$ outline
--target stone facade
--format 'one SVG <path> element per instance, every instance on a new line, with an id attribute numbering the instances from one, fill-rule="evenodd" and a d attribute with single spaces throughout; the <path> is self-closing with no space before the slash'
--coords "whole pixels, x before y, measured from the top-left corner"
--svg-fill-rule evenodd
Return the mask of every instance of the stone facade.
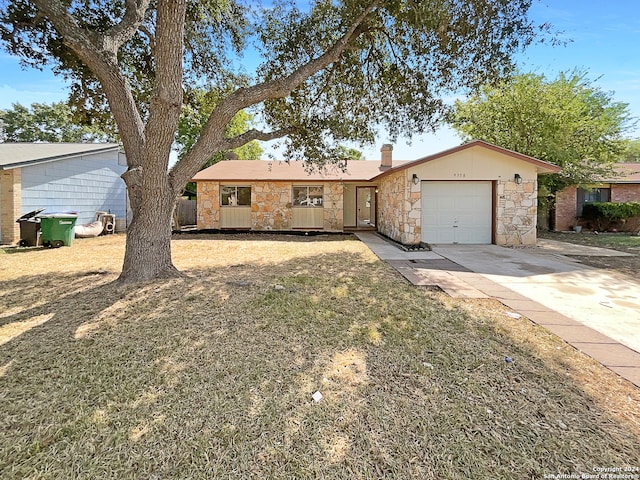
<path id="1" fill-rule="evenodd" d="M 381 233 L 405 245 L 418 245 L 421 241 L 421 215 L 420 184 L 414 185 L 408 177 L 405 170 L 388 175 L 383 178 L 379 186 L 378 201 L 378 228 Z"/>
<path id="2" fill-rule="evenodd" d="M 415 175 L 423 181 L 466 181 L 487 182 L 493 177 L 492 222 L 491 228 L 493 241 L 499 245 L 535 245 L 537 216 L 537 183 L 535 171 L 527 172 L 520 168 L 522 182 L 517 184 L 512 173 L 515 167 L 497 162 L 492 171 L 464 175 L 465 180 L 460 180 L 460 173 L 472 160 L 466 159 L 458 167 L 445 164 L 446 168 L 431 164 L 407 169 L 392 170 L 388 174 L 377 178 L 377 183 L 371 182 L 366 185 L 376 186 L 376 228 L 382 234 L 404 245 L 419 245 L 422 241 L 422 181 L 415 185 L 412 180 Z M 250 223 L 248 213 L 244 227 L 253 230 L 287 231 L 297 229 L 312 229 L 336 232 L 344 231 L 345 191 L 350 192 L 347 201 L 350 209 L 355 210 L 355 191 L 346 189 L 342 181 L 253 180 L 237 183 L 251 187 Z M 222 229 L 220 213 L 220 181 L 203 179 L 198 182 L 198 229 Z M 323 186 L 322 212 L 318 207 L 308 211 L 292 205 L 293 186 Z M 222 221 L 230 225 L 227 211 L 223 211 Z"/>
<path id="3" fill-rule="evenodd" d="M 255 182 L 251 184 L 251 220 L 252 230 L 288 230 L 292 229 L 292 187 L 290 182 Z"/>
<path id="4" fill-rule="evenodd" d="M 328 182 L 324 184 L 324 197 L 323 201 L 324 209 L 324 230 L 329 231 L 343 231 L 344 225 L 344 204 L 343 195 L 344 191 L 342 183 L 332 182 Z"/>
<path id="5" fill-rule="evenodd" d="M 22 181 L 20 168 L 6 170 L 0 171 L 0 229 L 2 237 L 0 243 L 5 244 L 12 244 L 20 241 L 20 227 L 16 220 L 22 215 L 21 210 L 22 206 L 21 201 L 21 185 Z"/>
<path id="6" fill-rule="evenodd" d="M 378 187 L 378 211 L 377 226 L 381 233 L 405 245 L 416 245 L 421 243 L 421 184 L 415 185 L 404 170 L 382 178 Z M 524 181 L 521 185 L 511 181 L 496 181 L 495 222 L 495 243 L 499 245 L 534 245 L 536 240 L 537 181 Z M 251 230 L 285 231 L 294 229 L 291 198 L 293 182 L 251 182 Z M 220 182 L 200 181 L 198 187 L 197 221 L 199 229 L 220 229 Z M 343 231 L 344 202 L 343 198 L 344 188 L 340 182 L 323 182 L 323 230 L 337 232 Z M 574 221 L 575 209 L 569 213 L 570 222 Z M 575 206 L 575 196 L 571 204 Z"/>
<path id="7" fill-rule="evenodd" d="M 611 184 L 611 201 L 620 203 L 631 202 L 640 202 L 640 184 Z"/>
<path id="8" fill-rule="evenodd" d="M 421 223 L 421 184 L 415 185 L 405 172 L 398 172 L 383 178 L 379 188 L 378 228 L 381 233 L 405 245 L 416 245 L 421 243 L 422 228 Z M 495 243 L 503 246 L 528 245 L 536 245 L 537 192 L 537 181 L 524 181 L 521 185 L 511 181 L 497 181 L 496 186 L 497 201 L 495 207 Z"/>
<path id="9" fill-rule="evenodd" d="M 251 229 L 258 231 L 270 230 L 279 231 L 286 231 L 296 228 L 292 220 L 292 192 L 293 182 L 250 182 L 251 190 Z M 197 229 L 220 229 L 220 183 L 211 181 L 199 181 L 198 185 L 197 208 Z M 323 185 L 323 230 L 328 231 L 343 232 L 343 184 L 336 182 L 318 183 Z M 241 185 L 248 185 L 245 181 Z"/>
<path id="10" fill-rule="evenodd" d="M 512 181 L 496 181 L 497 202 L 495 215 L 496 219 L 495 234 L 495 244 L 505 246 L 517 246 L 536 245 L 537 196 L 537 181 L 523 181 L 520 185 Z"/>
<path id="11" fill-rule="evenodd" d="M 197 182 L 197 229 L 220 229 L 220 207 L 219 182 Z"/>

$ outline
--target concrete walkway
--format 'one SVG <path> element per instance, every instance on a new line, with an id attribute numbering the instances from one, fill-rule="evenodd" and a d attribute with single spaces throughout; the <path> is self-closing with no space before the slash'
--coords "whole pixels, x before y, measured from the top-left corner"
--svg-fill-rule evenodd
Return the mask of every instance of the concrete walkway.
<path id="1" fill-rule="evenodd" d="M 640 387 L 640 281 L 627 276 L 586 266 L 564 255 L 624 256 L 629 254 L 593 247 L 584 247 L 542 239 L 536 248 L 518 249 L 500 247 L 495 245 L 435 245 L 432 251 L 407 252 L 375 233 L 367 232 L 356 234 L 378 257 L 392 265 L 415 285 L 436 285 L 453 297 L 466 298 L 495 298 L 519 313 L 556 334 L 575 347 Z"/>

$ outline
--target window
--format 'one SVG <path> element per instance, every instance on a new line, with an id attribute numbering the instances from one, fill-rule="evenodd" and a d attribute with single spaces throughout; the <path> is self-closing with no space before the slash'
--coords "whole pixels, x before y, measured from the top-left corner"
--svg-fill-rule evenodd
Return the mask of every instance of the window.
<path id="1" fill-rule="evenodd" d="M 585 194 L 584 203 L 603 202 L 608 202 L 610 198 L 610 188 L 594 188 L 586 191 Z"/>
<path id="2" fill-rule="evenodd" d="M 304 207 L 323 207 L 323 186 L 293 186 L 293 206 Z"/>
<path id="3" fill-rule="evenodd" d="M 611 188 L 605 188 L 595 187 L 587 189 L 579 188 L 577 192 L 577 202 L 576 215 L 578 216 L 582 215 L 583 208 L 584 204 L 588 203 L 601 202 L 609 202 L 611 197 Z"/>
<path id="4" fill-rule="evenodd" d="M 220 193 L 222 206 L 251 206 L 251 187 L 241 186 L 221 186 Z"/>

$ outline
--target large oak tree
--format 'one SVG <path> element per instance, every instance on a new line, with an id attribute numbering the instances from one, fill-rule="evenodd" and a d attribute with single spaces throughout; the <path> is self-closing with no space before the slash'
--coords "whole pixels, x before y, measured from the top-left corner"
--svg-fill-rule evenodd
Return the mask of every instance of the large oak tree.
<path id="1" fill-rule="evenodd" d="M 502 75 L 511 68 L 511 56 L 541 32 L 526 16 L 532 0 L 334 0 L 312 1 L 301 6 L 283 0 L 259 8 L 255 2 L 234 0 L 18 0 L 2 3 L 0 33 L 5 47 L 27 65 L 40 66 L 47 61 L 71 82 L 73 103 L 98 112 L 110 110 L 116 121 L 128 161 L 128 171 L 123 175 L 130 194 L 133 219 L 129 228 L 121 282 L 135 282 L 178 274 L 171 261 L 171 213 L 176 196 L 187 182 L 216 152 L 233 149 L 253 140 L 267 140 L 283 137 L 285 156 L 321 162 L 335 157 L 341 142 L 373 143 L 379 128 L 385 128 L 392 140 L 401 134 L 409 136 L 435 127 L 448 111 L 443 96 L 472 89 Z M 169 154 L 175 139 L 184 93 L 201 87 L 220 95 L 197 140 L 172 168 L 168 169 Z M 242 109 L 249 109 L 265 128 L 251 129 L 230 139 L 225 134 L 229 123 Z"/>

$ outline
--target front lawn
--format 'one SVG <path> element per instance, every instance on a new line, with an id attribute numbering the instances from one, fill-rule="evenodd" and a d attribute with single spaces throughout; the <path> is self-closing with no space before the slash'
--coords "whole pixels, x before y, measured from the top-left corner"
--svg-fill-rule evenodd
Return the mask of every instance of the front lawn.
<path id="1" fill-rule="evenodd" d="M 640 236 L 626 233 L 602 233 L 596 234 L 593 232 L 584 230 L 580 233 L 556 232 L 542 231 L 538 232 L 538 237 L 576 244 L 612 249 L 632 254 L 629 256 L 620 257 L 603 255 L 604 256 L 590 255 L 572 255 L 573 258 L 587 265 L 598 268 L 612 270 L 637 278 L 640 267 Z"/>
<path id="2" fill-rule="evenodd" d="M 596 233 L 584 230 L 580 233 L 568 232 L 557 232 L 539 231 L 538 236 L 542 238 L 547 238 L 570 243 L 613 249 L 636 254 L 640 254 L 640 235 L 625 233 Z"/>
<path id="3" fill-rule="evenodd" d="M 410 285 L 353 237 L 225 236 L 177 236 L 173 243 L 175 264 L 189 276 L 122 291 L 112 284 L 123 260 L 124 238 L 117 235 L 76 241 L 72 247 L 49 250 L 30 249 L 0 256 L 0 478 L 73 479 L 316 479 L 538 479 L 551 474 L 593 474 L 596 467 L 640 467 L 640 390 L 524 318 L 514 319 L 494 300 L 463 301 Z M 317 403 L 311 397 L 316 391 L 323 395 Z"/>

